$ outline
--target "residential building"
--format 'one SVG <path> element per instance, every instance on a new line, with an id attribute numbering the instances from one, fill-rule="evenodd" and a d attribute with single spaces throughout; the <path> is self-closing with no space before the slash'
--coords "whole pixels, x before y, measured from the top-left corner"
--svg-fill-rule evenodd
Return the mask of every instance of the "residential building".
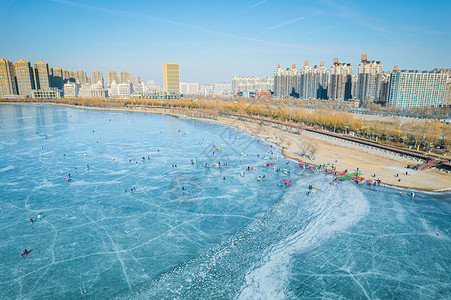
<path id="1" fill-rule="evenodd" d="M 118 97 L 119 93 L 119 88 L 116 82 L 116 81 L 113 80 L 110 85 L 108 89 L 108 93 L 109 97 Z"/>
<path id="2" fill-rule="evenodd" d="M 382 71 L 381 85 L 380 87 L 379 98 L 377 102 L 378 103 L 382 105 L 384 105 L 387 103 L 388 91 L 390 78 L 391 72 L 384 71 L 383 73 Z"/>
<path id="3" fill-rule="evenodd" d="M 13 63 L 9 61 L 4 59 L 0 59 L 0 96 L 11 95 L 16 95 L 18 94 L 17 90 L 17 86 L 15 74 L 14 67 Z"/>
<path id="4" fill-rule="evenodd" d="M 34 64 L 35 78 L 35 86 L 37 90 L 49 90 L 51 86 L 50 81 L 50 75 L 48 65 L 47 63 L 40 61 L 39 62 Z M 42 97 L 38 97 L 36 98 L 40 98 Z"/>
<path id="5" fill-rule="evenodd" d="M 173 93 L 180 93 L 180 81 L 179 64 L 177 63 L 164 63 L 163 66 L 163 88 L 164 92 Z"/>
<path id="6" fill-rule="evenodd" d="M 443 74 L 447 74 L 448 76 L 445 94 L 444 105 L 449 106 L 451 105 L 451 68 L 434 68 L 434 71 L 439 72 Z"/>
<path id="7" fill-rule="evenodd" d="M 329 99 L 336 101 L 347 100 L 352 99 L 352 73 L 353 69 L 351 63 L 339 63 L 337 56 L 333 60 L 333 64 L 330 69 L 329 85 L 328 88 Z"/>
<path id="8" fill-rule="evenodd" d="M 109 71 L 108 74 L 108 86 L 111 86 L 112 82 L 118 83 L 119 81 L 118 82 L 117 72 L 113 71 Z"/>
<path id="9" fill-rule="evenodd" d="M 199 86 L 199 95 L 206 96 L 212 96 L 213 94 L 214 87 L 213 85 L 205 84 Z"/>
<path id="10" fill-rule="evenodd" d="M 75 72 L 73 71 L 62 69 L 63 77 L 63 83 L 70 82 L 76 82 L 75 77 Z"/>
<path id="11" fill-rule="evenodd" d="M 17 81 L 18 95 L 26 97 L 32 97 L 32 92 L 35 88 L 35 82 L 34 78 L 33 69 L 29 61 L 21 60 L 14 62 L 15 75 Z"/>
<path id="12" fill-rule="evenodd" d="M 356 95 L 358 94 L 358 76 L 356 75 L 352 75 L 351 83 L 352 81 L 351 88 L 351 97 L 352 99 L 356 99 Z M 360 100 L 359 103 L 360 105 Z"/>
<path id="13" fill-rule="evenodd" d="M 274 77 L 266 77 L 268 78 L 264 78 L 255 83 L 254 84 L 254 91 L 262 92 L 266 92 L 273 91 L 274 87 Z"/>
<path id="14" fill-rule="evenodd" d="M 358 67 L 358 88 L 357 95 L 352 95 L 358 99 L 359 99 L 361 104 L 367 104 L 377 102 L 379 101 L 382 75 L 382 64 L 380 61 L 372 60 L 367 60 L 367 54 L 361 54 L 361 62 Z"/>
<path id="15" fill-rule="evenodd" d="M 308 66 L 308 62 L 307 59 L 304 63 L 304 67 L 300 70 L 299 79 L 299 89 L 300 98 L 305 99 L 327 99 L 328 73 L 328 69 L 324 66 L 324 62 L 320 62 L 320 68 L 316 65 L 312 66 L 313 67 Z"/>
<path id="16" fill-rule="evenodd" d="M 434 70 L 433 71 L 442 73 L 443 74 L 447 74 L 449 79 L 451 76 L 451 68 L 434 68 Z"/>
<path id="17" fill-rule="evenodd" d="M 213 86 L 213 94 L 216 96 L 230 96 L 233 94 L 232 89 L 232 83 L 215 83 Z"/>
<path id="18" fill-rule="evenodd" d="M 181 82 L 180 85 L 180 93 L 183 95 L 197 95 L 199 92 L 199 84 L 197 83 L 187 83 Z"/>
<path id="19" fill-rule="evenodd" d="M 398 70 L 395 68 L 391 74 L 390 79 L 388 93 L 388 104 L 397 107 L 440 107 L 444 105 L 446 85 L 447 83 L 448 75 L 433 71 L 403 70 Z"/>
<path id="20" fill-rule="evenodd" d="M 80 84 L 79 84 L 76 82 L 68 82 L 64 84 L 64 96 L 65 98 L 78 97 L 79 95 Z"/>
<path id="21" fill-rule="evenodd" d="M 274 78 L 272 77 L 261 79 L 258 77 L 248 77 L 234 76 L 232 79 L 232 91 L 235 93 L 242 91 L 269 91 L 273 90 L 274 86 Z"/>
<path id="22" fill-rule="evenodd" d="M 261 82 L 259 81 L 261 81 L 259 77 L 248 77 L 242 76 L 244 77 L 238 76 L 234 76 L 232 79 L 232 89 L 234 92 L 245 91 L 254 91 L 256 86 Z"/>
<path id="23" fill-rule="evenodd" d="M 79 89 L 79 97 L 86 98 L 103 98 L 108 97 L 108 90 L 103 88 L 103 84 L 100 82 L 98 83 L 90 85 L 92 86 L 87 85 L 83 86 Z"/>
<path id="24" fill-rule="evenodd" d="M 140 83 L 136 84 L 132 84 L 133 92 L 132 96 L 136 96 L 137 95 L 141 96 L 144 95 L 146 89 L 145 88 L 145 84 L 144 83 Z"/>
<path id="25" fill-rule="evenodd" d="M 133 85 L 137 85 L 141 84 L 141 80 L 142 81 L 140 77 L 138 76 L 133 76 L 131 79 L 131 81 Z"/>
<path id="26" fill-rule="evenodd" d="M 85 83 L 90 84 L 90 81 L 85 71 L 81 70 L 77 70 L 74 75 L 76 76 L 74 77 L 77 83 L 78 82 L 79 84 L 83 84 Z"/>
<path id="27" fill-rule="evenodd" d="M 70 71 L 65 69 L 62 69 L 63 78 L 63 82 L 65 83 L 69 81 L 70 75 Z"/>
<path id="28" fill-rule="evenodd" d="M 132 82 L 132 78 L 130 73 L 125 71 L 121 71 L 119 74 L 119 84 L 124 83 L 130 83 Z"/>
<path id="29" fill-rule="evenodd" d="M 103 88 L 104 85 L 104 81 L 103 74 L 101 71 L 95 70 L 91 72 L 91 84 L 96 84 L 100 82 Z"/>
<path id="30" fill-rule="evenodd" d="M 118 96 L 122 98 L 129 98 L 133 91 L 131 82 L 123 82 L 125 83 L 120 83 L 118 86 Z"/>
<path id="31" fill-rule="evenodd" d="M 282 69 L 279 64 L 274 73 L 274 96 L 284 98 L 288 97 L 292 97 L 299 98 L 299 88 L 300 72 L 296 69 L 294 64 L 292 65 L 292 69 L 286 68 L 287 69 Z"/>
<path id="32" fill-rule="evenodd" d="M 448 75 L 448 77 L 447 81 L 445 94 L 444 105 L 449 106 L 451 106 L 451 75 Z"/>
<path id="33" fill-rule="evenodd" d="M 163 87 L 161 85 L 157 85 L 153 83 L 151 84 L 148 83 L 146 87 L 146 88 L 145 92 L 154 93 L 159 93 L 163 92 Z M 153 82 L 155 81 L 151 81 L 149 82 Z"/>
<path id="34" fill-rule="evenodd" d="M 63 69 L 56 67 L 52 69 L 52 70 L 50 78 L 51 80 L 51 87 L 55 87 L 63 91 L 64 87 L 63 70 Z"/>

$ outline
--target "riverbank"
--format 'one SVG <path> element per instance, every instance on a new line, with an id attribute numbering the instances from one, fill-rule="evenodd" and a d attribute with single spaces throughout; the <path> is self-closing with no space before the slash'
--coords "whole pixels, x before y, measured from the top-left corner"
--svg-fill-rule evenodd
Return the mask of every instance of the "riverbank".
<path id="1" fill-rule="evenodd" d="M 423 171 L 418 171 L 405 168 L 409 164 L 417 164 L 421 162 L 414 158 L 399 155 L 389 151 L 370 148 L 331 137 L 302 130 L 295 133 L 286 132 L 274 127 L 260 124 L 225 116 L 210 116 L 193 113 L 193 110 L 186 110 L 174 108 L 142 108 L 137 109 L 125 108 L 111 108 L 78 106 L 61 103 L 40 103 L 38 104 L 61 105 L 79 108 L 120 111 L 127 111 L 165 114 L 198 120 L 209 121 L 235 127 L 257 137 L 262 138 L 281 147 L 283 155 L 296 160 L 316 165 L 325 164 L 334 164 L 339 172 L 343 170 L 353 171 L 358 168 L 363 173 L 362 177 L 369 179 L 379 179 L 388 185 L 404 188 L 428 191 L 444 191 L 451 190 L 451 178 L 450 174 L 435 168 Z M 3 104 L 16 104 L 8 102 Z M 29 103 L 16 103 L 20 104 L 31 104 Z"/>

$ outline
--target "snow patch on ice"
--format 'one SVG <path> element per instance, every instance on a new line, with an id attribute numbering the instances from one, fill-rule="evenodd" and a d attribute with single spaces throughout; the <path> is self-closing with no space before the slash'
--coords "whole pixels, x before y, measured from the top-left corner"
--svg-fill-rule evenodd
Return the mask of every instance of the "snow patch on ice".
<path id="1" fill-rule="evenodd" d="M 248 299 L 252 298 L 263 299 L 278 299 L 287 298 L 286 290 L 290 282 L 291 273 L 290 262 L 292 254 L 303 252 L 324 240 L 332 237 L 335 233 L 340 232 L 345 230 L 366 216 L 369 212 L 369 203 L 362 193 L 354 186 L 346 185 L 345 189 L 351 189 L 354 191 L 346 191 L 347 196 L 353 193 L 354 197 L 343 197 L 344 193 L 339 193 L 335 187 L 325 185 L 320 187 L 322 192 L 309 197 L 306 209 L 311 211 L 311 218 L 303 229 L 298 231 L 271 247 L 263 257 L 263 261 L 255 267 L 249 270 L 245 278 L 245 283 L 239 294 L 239 299 Z M 296 183 L 296 188 L 301 194 L 304 184 Z M 287 196 L 295 197 L 295 193 Z"/>

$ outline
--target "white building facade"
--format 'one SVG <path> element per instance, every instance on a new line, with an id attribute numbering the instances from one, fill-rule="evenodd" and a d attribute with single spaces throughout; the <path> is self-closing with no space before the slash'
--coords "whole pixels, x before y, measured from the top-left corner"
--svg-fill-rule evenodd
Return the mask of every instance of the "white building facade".
<path id="1" fill-rule="evenodd" d="M 180 85 L 180 93 L 184 95 L 198 95 L 199 91 L 199 84 L 197 83 L 191 83 L 181 82 Z"/>
<path id="2" fill-rule="evenodd" d="M 397 107 L 440 107 L 444 105 L 446 86 L 448 75 L 433 71 L 403 70 L 394 70 L 390 77 L 388 92 L 388 104 Z"/>
<path id="3" fill-rule="evenodd" d="M 79 96 L 79 92 L 80 84 L 79 84 L 76 82 L 68 82 L 64 84 L 64 97 L 68 98 L 77 97 Z"/>

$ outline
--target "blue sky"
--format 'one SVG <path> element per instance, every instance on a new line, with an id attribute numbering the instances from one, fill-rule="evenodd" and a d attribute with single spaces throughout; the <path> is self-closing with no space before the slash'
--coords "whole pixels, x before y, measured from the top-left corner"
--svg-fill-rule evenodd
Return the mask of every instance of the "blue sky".
<path id="1" fill-rule="evenodd" d="M 202 83 L 229 82 L 233 76 L 271 76 L 278 63 L 283 67 L 290 67 L 293 63 L 300 67 L 308 59 L 310 66 L 325 60 L 325 65 L 329 68 L 335 55 L 342 62 L 351 62 L 355 70 L 360 60 L 360 54 L 367 53 L 369 59 L 381 60 L 385 70 L 391 70 L 395 64 L 401 69 L 431 69 L 435 67 L 451 67 L 451 0 L 423 1 L 397 1 L 393 0 L 369 1 L 336 1 L 332 0 L 304 1 L 257 0 L 253 1 L 115 1 L 58 0 L 22 1 L 2 0 L 0 4 L 0 57 L 13 61 L 22 58 L 34 62 L 41 60 L 48 62 L 50 66 L 90 72 L 96 69 L 106 72 L 110 70 L 125 70 L 143 78 L 162 83 L 162 62 L 180 62 L 181 81 Z"/>

